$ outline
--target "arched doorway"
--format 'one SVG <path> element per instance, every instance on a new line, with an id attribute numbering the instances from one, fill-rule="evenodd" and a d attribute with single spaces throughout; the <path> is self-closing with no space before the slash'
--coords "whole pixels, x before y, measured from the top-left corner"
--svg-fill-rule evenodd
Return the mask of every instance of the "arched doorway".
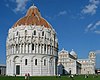
<path id="1" fill-rule="evenodd" d="M 16 75 L 20 75 L 20 65 L 16 65 Z"/>
<path id="2" fill-rule="evenodd" d="M 65 70 L 63 65 L 62 68 L 62 74 L 65 75 Z"/>
<path id="3" fill-rule="evenodd" d="M 21 72 L 20 68 L 20 64 L 21 62 L 20 61 L 20 57 L 19 56 L 15 56 L 14 59 L 14 66 L 13 64 L 14 71 L 14 75 L 20 75 L 20 70 Z"/>
<path id="4" fill-rule="evenodd" d="M 71 74 L 71 70 L 69 70 L 69 74 Z"/>

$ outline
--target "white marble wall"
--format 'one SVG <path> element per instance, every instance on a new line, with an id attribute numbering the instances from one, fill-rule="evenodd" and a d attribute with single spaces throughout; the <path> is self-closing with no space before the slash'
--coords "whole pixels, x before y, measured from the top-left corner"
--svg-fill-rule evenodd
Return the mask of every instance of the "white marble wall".
<path id="1" fill-rule="evenodd" d="M 16 74 L 16 68 L 15 70 L 16 65 L 20 65 L 20 75 L 23 76 L 26 74 L 24 73 L 31 73 L 29 74 L 33 76 L 50 75 L 55 75 L 56 71 L 55 68 L 56 70 L 55 66 L 56 68 L 55 59 L 57 58 L 58 54 L 58 42 L 57 40 L 55 31 L 51 28 L 45 28 L 44 26 L 40 26 L 32 25 L 34 26 L 20 25 L 22 26 L 18 26 L 14 28 L 9 29 L 9 31 L 6 43 L 7 61 L 6 59 L 7 65 L 7 75 L 12 75 Z M 46 66 L 43 65 L 42 57 L 46 58 Z M 38 61 L 37 65 L 35 67 L 34 63 L 35 57 Z M 29 64 L 25 65 L 25 59 L 27 59 L 27 63 Z M 34 44 L 34 50 L 32 50 L 32 44 Z M 44 36 L 42 36 L 42 32 L 44 31 Z M 34 35 L 34 31 L 36 31 L 36 35 Z M 33 57 L 33 58 L 30 57 L 34 56 Z M 52 62 L 51 60 L 52 57 Z"/>

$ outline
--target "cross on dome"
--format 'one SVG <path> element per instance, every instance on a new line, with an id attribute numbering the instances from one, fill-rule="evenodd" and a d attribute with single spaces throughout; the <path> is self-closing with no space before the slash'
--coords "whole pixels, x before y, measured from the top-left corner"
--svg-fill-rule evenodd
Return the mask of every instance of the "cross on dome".
<path id="1" fill-rule="evenodd" d="M 33 5 L 29 8 L 37 8 L 34 4 L 33 2 Z"/>

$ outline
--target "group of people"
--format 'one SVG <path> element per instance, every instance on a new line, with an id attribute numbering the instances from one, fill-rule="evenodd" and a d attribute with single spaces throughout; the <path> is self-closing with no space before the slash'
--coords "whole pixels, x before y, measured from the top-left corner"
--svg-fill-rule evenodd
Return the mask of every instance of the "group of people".
<path id="1" fill-rule="evenodd" d="M 29 72 L 28 74 L 25 74 L 25 80 L 29 80 L 30 76 Z"/>

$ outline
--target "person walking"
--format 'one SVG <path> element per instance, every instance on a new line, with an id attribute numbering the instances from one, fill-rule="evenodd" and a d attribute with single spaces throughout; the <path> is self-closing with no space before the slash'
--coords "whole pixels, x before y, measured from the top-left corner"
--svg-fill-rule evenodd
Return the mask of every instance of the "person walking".
<path id="1" fill-rule="evenodd" d="M 30 74 L 28 72 L 28 80 L 30 79 Z"/>
<path id="2" fill-rule="evenodd" d="M 25 80 L 27 80 L 27 74 L 25 74 Z"/>

